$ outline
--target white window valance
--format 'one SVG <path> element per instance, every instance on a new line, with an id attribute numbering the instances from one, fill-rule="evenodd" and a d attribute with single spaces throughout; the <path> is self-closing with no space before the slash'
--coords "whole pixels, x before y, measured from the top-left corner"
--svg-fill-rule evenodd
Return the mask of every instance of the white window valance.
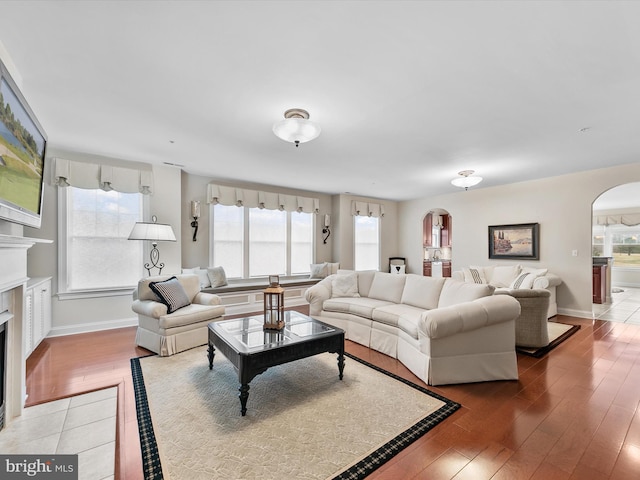
<path id="1" fill-rule="evenodd" d="M 319 213 L 319 199 L 315 198 L 261 191 L 231 187 L 214 184 L 208 184 L 207 189 L 207 202 L 213 204 L 254 208 L 260 208 L 294 212 L 315 213 Z"/>
<path id="2" fill-rule="evenodd" d="M 352 201 L 352 215 L 355 216 L 384 217 L 384 207 L 382 204 L 365 202 L 357 201 Z"/>
<path id="3" fill-rule="evenodd" d="M 635 226 L 640 225 L 640 213 L 626 213 L 622 214 L 618 214 L 596 215 L 593 218 L 593 225 L 618 225 Z"/>
<path id="4" fill-rule="evenodd" d="M 149 194 L 153 193 L 153 171 L 136 169 L 99 164 L 73 161 L 54 157 L 52 171 L 52 184 L 61 187 L 70 186 L 87 189 L 101 189 L 105 191 L 113 190 L 124 193 L 136 193 Z"/>

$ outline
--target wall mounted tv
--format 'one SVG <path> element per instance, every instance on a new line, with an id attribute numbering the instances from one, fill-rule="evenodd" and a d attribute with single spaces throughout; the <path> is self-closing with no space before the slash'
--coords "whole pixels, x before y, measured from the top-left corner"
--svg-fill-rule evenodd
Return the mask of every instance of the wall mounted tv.
<path id="1" fill-rule="evenodd" d="M 3 63 L 0 60 L 0 220 L 6 220 L 37 228 L 41 227 L 44 165 L 47 141 L 47 137 L 43 129 Z"/>

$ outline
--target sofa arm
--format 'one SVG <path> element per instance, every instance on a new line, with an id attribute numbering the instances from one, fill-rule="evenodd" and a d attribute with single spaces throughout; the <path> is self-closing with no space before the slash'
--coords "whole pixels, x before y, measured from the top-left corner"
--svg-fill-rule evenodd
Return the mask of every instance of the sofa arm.
<path id="1" fill-rule="evenodd" d="M 554 287 L 559 285 L 563 282 L 560 277 L 556 275 L 551 273 L 546 273 L 548 274 L 538 277 L 534 280 L 532 288 L 537 289 L 545 289 L 550 287 Z"/>
<path id="2" fill-rule="evenodd" d="M 451 306 L 425 311 L 421 316 L 419 327 L 420 333 L 432 339 L 448 337 L 460 333 L 474 330 L 491 325 L 515 320 L 520 314 L 520 303 L 514 298 L 507 295 L 493 295 Z"/>
<path id="3" fill-rule="evenodd" d="M 334 275 L 330 275 L 305 291 L 305 299 L 310 305 L 310 310 L 309 312 L 310 316 L 319 315 L 322 309 L 324 301 L 332 297 L 332 279 Z"/>
<path id="4" fill-rule="evenodd" d="M 132 309 L 135 313 L 149 317 L 158 319 L 162 316 L 167 314 L 167 306 L 159 302 L 154 301 L 150 300 L 135 300 L 132 304 Z"/>
<path id="5" fill-rule="evenodd" d="M 195 296 L 192 302 L 193 303 L 204 305 L 221 305 L 221 299 L 218 295 L 209 293 L 199 292 Z"/>

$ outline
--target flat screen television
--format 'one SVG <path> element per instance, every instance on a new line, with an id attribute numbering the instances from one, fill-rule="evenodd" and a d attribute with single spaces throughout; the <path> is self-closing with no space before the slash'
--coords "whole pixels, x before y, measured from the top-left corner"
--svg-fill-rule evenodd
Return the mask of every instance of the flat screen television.
<path id="1" fill-rule="evenodd" d="M 9 73 L 5 65 L 0 60 L 0 220 L 5 220 L 37 228 L 41 226 L 44 166 L 47 142 L 47 137 L 42 127 Z"/>

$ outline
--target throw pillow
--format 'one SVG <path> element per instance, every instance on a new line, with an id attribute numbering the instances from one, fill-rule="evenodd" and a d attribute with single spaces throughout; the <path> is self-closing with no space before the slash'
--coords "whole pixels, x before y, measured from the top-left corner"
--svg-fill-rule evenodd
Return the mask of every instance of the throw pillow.
<path id="1" fill-rule="evenodd" d="M 483 284 L 487 283 L 483 270 L 480 268 L 469 267 L 471 268 L 462 268 L 463 273 L 465 282 Z"/>
<path id="2" fill-rule="evenodd" d="M 341 265 L 337 262 L 333 263 L 327 263 L 328 267 L 328 273 L 329 275 L 338 273 L 339 265 Z"/>
<path id="3" fill-rule="evenodd" d="M 219 267 L 207 268 L 207 274 L 211 284 L 212 289 L 213 288 L 228 285 L 226 275 L 223 267 L 219 266 Z"/>
<path id="4" fill-rule="evenodd" d="M 548 269 L 537 269 L 529 267 L 523 267 L 522 270 L 523 273 L 530 273 L 537 277 L 546 275 L 548 273 Z"/>
<path id="5" fill-rule="evenodd" d="M 358 277 L 356 272 L 351 273 L 345 273 L 336 275 L 332 280 L 332 297 L 359 297 L 358 288 Z"/>
<path id="6" fill-rule="evenodd" d="M 167 306 L 167 313 L 172 313 L 181 308 L 190 305 L 190 300 L 181 284 L 175 276 L 174 276 L 164 281 L 152 282 L 149 283 L 149 288 L 156 294 L 160 301 Z"/>
<path id="7" fill-rule="evenodd" d="M 490 284 L 496 287 L 509 287 L 516 278 L 517 278 L 521 271 L 520 265 L 515 265 L 511 266 L 499 266 L 494 268 L 492 273 L 491 278 Z"/>
<path id="8" fill-rule="evenodd" d="M 514 289 L 530 289 L 533 287 L 533 283 L 536 277 L 533 273 L 522 273 L 510 284 L 509 288 Z"/>
<path id="9" fill-rule="evenodd" d="M 207 270 L 199 267 L 195 267 L 193 268 L 183 268 L 182 271 L 183 274 L 196 274 L 199 278 L 200 288 L 206 288 L 212 286 L 209 279 Z"/>
<path id="10" fill-rule="evenodd" d="M 397 274 L 405 274 L 406 265 L 397 265 L 391 264 L 390 267 L 390 273 Z"/>
<path id="11" fill-rule="evenodd" d="M 328 264 L 325 262 L 321 264 L 310 264 L 310 279 L 321 279 L 327 277 L 328 273 Z"/>

